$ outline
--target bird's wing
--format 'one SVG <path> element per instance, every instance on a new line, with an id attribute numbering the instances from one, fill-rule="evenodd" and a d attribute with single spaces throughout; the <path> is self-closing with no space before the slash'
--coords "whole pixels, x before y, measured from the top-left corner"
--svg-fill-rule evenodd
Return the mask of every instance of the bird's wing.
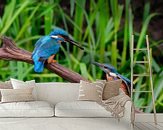
<path id="1" fill-rule="evenodd" d="M 56 43 L 55 43 L 54 39 L 52 42 L 52 39 L 48 38 L 50 39 L 45 40 L 47 41 L 42 43 L 44 44 L 42 44 L 38 47 L 37 52 L 38 56 L 40 57 L 47 58 L 45 59 L 49 58 L 49 56 L 53 55 L 51 54 L 56 54 L 59 50 L 60 44 Z"/>
<path id="2" fill-rule="evenodd" d="M 36 48 L 40 46 L 42 42 L 43 41 L 45 41 L 43 39 L 47 37 L 45 36 L 43 37 L 42 37 L 36 42 L 35 46 Z"/>
<path id="3" fill-rule="evenodd" d="M 131 83 L 131 81 L 127 78 L 122 75 L 118 74 L 119 77 L 124 80 L 130 85 Z"/>
<path id="4" fill-rule="evenodd" d="M 35 44 L 35 48 L 32 54 L 33 56 L 35 54 L 39 47 L 43 44 L 45 43 L 43 41 L 45 40 L 43 40 L 46 36 L 43 37 L 41 37 Z"/>
<path id="5" fill-rule="evenodd" d="M 122 79 L 124 83 L 125 83 L 129 94 L 131 94 L 131 81 L 127 78 L 119 74 L 117 76 L 121 79 Z"/>

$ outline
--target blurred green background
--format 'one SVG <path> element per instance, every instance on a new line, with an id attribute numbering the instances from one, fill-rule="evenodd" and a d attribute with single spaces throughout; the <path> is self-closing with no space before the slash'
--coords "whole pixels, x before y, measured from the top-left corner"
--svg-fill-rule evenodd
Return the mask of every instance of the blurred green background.
<path id="1" fill-rule="evenodd" d="M 162 10 L 163 2 L 160 0 L 155 1 L 141 0 L 98 0 L 92 0 L 88 1 L 84 0 L 72 0 L 68 1 L 62 0 L 31 0 L 33 1 L 25 0 L 4 0 L 0 2 L 0 35 L 5 35 L 13 38 L 17 46 L 32 52 L 34 48 L 35 43 L 41 36 L 46 35 L 56 26 L 63 28 L 70 33 L 73 38 L 81 43 L 85 48 L 85 52 L 75 47 L 70 46 L 69 44 L 63 45 L 60 51 L 56 57 L 57 61 L 64 66 L 79 73 L 90 80 L 100 79 L 103 78 L 103 72 L 98 68 L 91 64 L 92 60 L 103 63 L 109 63 L 116 67 L 120 73 L 130 78 L 130 42 L 131 34 L 135 34 L 135 47 L 140 48 L 145 46 L 145 35 L 148 34 L 150 39 L 150 45 L 152 54 L 151 58 L 152 62 L 154 89 L 156 101 L 156 108 L 157 112 L 163 112 L 163 61 L 162 63 L 163 55 L 163 17 Z M 34 79 L 38 82 L 61 82 L 65 80 L 53 73 L 45 69 L 43 73 L 38 74 L 33 71 L 33 65 L 21 62 L 0 60 L 0 80 L 4 81 L 10 79 L 10 77 L 22 80 L 29 80 Z M 134 95 L 135 106 L 152 105 L 151 94 L 142 94 L 138 93 Z M 140 90 L 147 90 L 149 87 L 149 78 L 138 77 L 134 79 L 135 89 Z M 147 71 L 148 67 L 138 63 L 133 70 L 137 73 L 141 73 Z M 136 56 L 137 60 L 142 60 L 141 58 L 145 59 L 142 53 Z M 152 108 L 149 108 L 144 110 L 152 113 Z"/>

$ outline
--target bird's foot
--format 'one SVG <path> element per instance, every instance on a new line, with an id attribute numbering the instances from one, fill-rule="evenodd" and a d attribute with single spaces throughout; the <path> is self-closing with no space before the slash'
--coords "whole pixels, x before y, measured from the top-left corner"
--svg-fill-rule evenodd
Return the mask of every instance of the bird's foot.
<path id="1" fill-rule="evenodd" d="M 48 64 L 53 63 L 57 63 L 57 61 L 56 60 L 52 60 L 48 59 L 47 63 L 48 61 Z"/>
<path id="2" fill-rule="evenodd" d="M 57 63 L 57 60 L 52 60 L 52 63 Z"/>
<path id="3" fill-rule="evenodd" d="M 49 63 L 56 63 L 56 60 L 54 60 L 55 55 L 53 55 L 49 57 L 47 61 Z"/>

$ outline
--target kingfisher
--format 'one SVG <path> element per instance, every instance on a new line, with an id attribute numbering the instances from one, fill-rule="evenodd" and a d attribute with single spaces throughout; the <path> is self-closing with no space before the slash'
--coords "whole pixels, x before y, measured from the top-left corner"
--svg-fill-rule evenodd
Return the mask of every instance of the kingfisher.
<path id="1" fill-rule="evenodd" d="M 131 93 L 131 88 L 130 90 L 131 86 L 131 81 L 129 79 L 122 75 L 118 73 L 118 72 L 112 65 L 108 64 L 102 64 L 97 62 L 93 62 L 93 64 L 99 67 L 100 67 L 100 69 L 104 71 L 106 74 L 106 78 L 107 80 L 111 80 L 122 79 L 122 82 L 121 87 L 124 92 L 128 95 Z"/>
<path id="2" fill-rule="evenodd" d="M 42 72 L 43 72 L 45 62 L 47 61 L 48 65 L 50 63 L 56 63 L 57 61 L 53 59 L 58 52 L 61 46 L 61 43 L 67 43 L 67 42 L 78 47 L 83 50 L 84 48 L 79 45 L 79 43 L 71 39 L 66 31 L 60 28 L 55 28 L 50 34 L 42 37 L 36 42 L 35 47 L 35 48 L 32 54 L 32 58 L 34 63 L 34 71 L 39 73 Z"/>

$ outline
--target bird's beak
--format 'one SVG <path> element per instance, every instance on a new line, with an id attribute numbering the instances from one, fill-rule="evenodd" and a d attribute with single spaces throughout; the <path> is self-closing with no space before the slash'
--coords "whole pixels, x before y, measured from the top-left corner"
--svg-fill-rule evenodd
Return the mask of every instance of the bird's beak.
<path id="1" fill-rule="evenodd" d="M 65 38 L 65 42 L 66 41 L 73 44 L 74 45 L 83 50 L 85 49 L 83 47 L 79 45 L 79 43 L 69 38 Z"/>
<path id="2" fill-rule="evenodd" d="M 101 63 L 95 62 L 93 62 L 91 63 L 101 68 L 103 68 L 103 65 Z"/>
<path id="3" fill-rule="evenodd" d="M 105 68 L 103 64 L 97 62 L 93 62 L 91 63 L 97 66 L 106 73 L 107 73 L 111 72 L 109 70 Z"/>

